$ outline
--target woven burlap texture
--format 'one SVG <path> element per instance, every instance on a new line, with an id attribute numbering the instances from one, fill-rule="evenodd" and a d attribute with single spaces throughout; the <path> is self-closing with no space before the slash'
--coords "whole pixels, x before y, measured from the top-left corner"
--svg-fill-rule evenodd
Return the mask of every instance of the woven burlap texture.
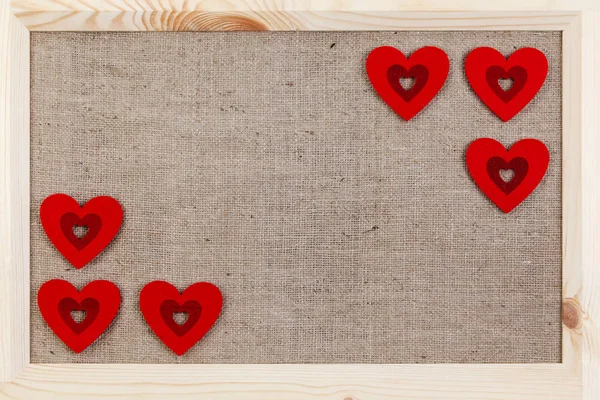
<path id="1" fill-rule="evenodd" d="M 261 33 L 32 33 L 31 145 L 31 362 L 40 363 L 503 363 L 560 362 L 561 355 L 561 34 L 557 32 L 265 32 Z M 508 146 L 525 137 L 541 139 L 552 153 L 549 171 L 536 191 L 511 214 L 503 214 L 476 187 L 465 168 L 464 153 L 471 140 L 489 136 Z M 463 67 L 467 53 L 477 46 L 492 46 L 506 55 L 523 46 L 540 48 L 549 58 L 550 75 L 536 99 L 514 119 L 504 124 L 483 105 L 466 82 Z M 365 73 L 365 60 L 371 49 L 386 44 L 408 53 L 430 44 L 447 51 L 452 65 L 447 83 L 430 105 L 409 123 L 402 120 L 376 95 Z M 124 302 L 114 323 L 94 345 L 76 356 L 47 328 L 36 306 L 36 293 L 42 283 L 52 278 L 63 278 L 80 288 L 93 279 L 109 279 L 120 288 Z M 57 192 L 67 193 L 82 203 L 97 195 L 113 196 L 124 206 L 124 225 L 115 240 L 98 258 L 81 270 L 74 270 L 50 243 L 40 226 L 39 207 L 44 197 Z M 177 357 L 149 330 L 139 310 L 139 291 L 152 280 L 167 280 L 182 290 L 195 281 L 209 281 L 220 287 L 224 296 L 223 314 L 209 334 L 183 357 Z"/>

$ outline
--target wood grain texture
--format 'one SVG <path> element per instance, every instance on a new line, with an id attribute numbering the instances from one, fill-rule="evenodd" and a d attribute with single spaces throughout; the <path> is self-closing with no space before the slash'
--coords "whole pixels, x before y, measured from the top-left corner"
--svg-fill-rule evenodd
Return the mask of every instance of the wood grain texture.
<path id="1" fill-rule="evenodd" d="M 255 11 L 340 11 L 348 12 L 383 11 L 411 11 L 430 12 L 463 10 L 468 11 L 555 11 L 592 9 L 597 5 L 595 0 L 505 0 L 501 2 L 495 2 L 476 0 L 454 0 L 450 1 L 430 0 L 356 0 L 352 1 L 342 0 L 93 0 L 12 0 L 13 8 L 17 11 L 90 11 L 94 12 L 121 11 Z"/>
<path id="2" fill-rule="evenodd" d="M 582 89 L 581 74 L 582 69 L 581 58 L 581 18 L 577 18 L 563 30 L 563 180 L 563 227 L 562 247 L 563 269 L 563 310 L 580 311 L 579 296 L 582 284 L 582 260 L 581 233 L 582 226 L 581 187 L 582 178 L 581 149 L 582 138 L 581 127 L 581 98 L 580 94 Z M 565 318 L 570 316 L 563 314 L 563 363 L 571 369 L 580 373 L 581 367 L 581 332 L 578 327 L 568 328 Z"/>
<path id="3" fill-rule="evenodd" d="M 267 30 L 278 31 L 301 30 L 446 30 L 450 29 L 475 30 L 561 30 L 575 14 L 569 11 L 540 13 L 531 12 L 521 13 L 512 12 L 501 14 L 489 12 L 475 14 L 467 12 L 441 12 L 433 13 L 396 11 L 359 13 L 339 11 L 234 11 L 108 11 L 104 12 L 84 11 L 17 11 L 16 14 L 31 31 L 164 31 Z"/>
<path id="4" fill-rule="evenodd" d="M 582 160 L 582 207 L 583 213 L 582 244 L 583 285 L 578 297 L 583 311 L 583 321 L 581 331 L 583 346 L 583 400 L 595 400 L 600 398 L 600 186 L 599 182 L 600 170 L 600 36 L 600 11 L 589 11 L 582 14 L 582 97 L 582 127 L 583 131 Z"/>
<path id="5" fill-rule="evenodd" d="M 507 12 L 500 16 L 494 11 L 497 7 L 488 7 L 491 3 L 474 0 L 445 2 L 399 1 L 395 2 L 387 1 L 374 2 L 364 1 L 347 2 L 337 1 L 212 1 L 192 0 L 188 1 L 128 0 L 99 0 L 92 2 L 73 0 L 62 1 L 44 0 L 13 0 L 12 5 L 14 12 L 30 30 L 54 31 L 61 30 L 90 31 L 189 31 L 274 30 L 408 30 L 423 29 L 432 30 L 459 29 L 519 29 L 556 30 L 567 24 L 578 8 L 573 6 L 578 1 L 539 2 L 539 10 L 545 10 L 543 14 L 539 11 L 533 12 Z M 522 1 L 511 0 L 501 3 L 514 5 L 507 10 L 515 10 L 524 5 Z M 476 18 L 472 13 L 457 10 L 480 10 Z M 588 1 L 582 0 L 581 7 Z M 448 4 L 449 8 L 439 7 Z"/>
<path id="6" fill-rule="evenodd" d="M 17 18 L 9 12 L 6 0 L 0 0 L 0 71 L 0 380 L 10 380 L 29 363 L 29 158 L 29 32 Z"/>
<path id="7" fill-rule="evenodd" d="M 271 400 L 350 400 L 442 400 L 472 399 L 485 400 L 581 400 L 581 389 L 578 376 L 571 375 L 560 365 L 345 365 L 282 365 L 278 366 L 258 365 L 77 365 L 31 365 L 12 383 L 1 386 L 0 399 L 39 400 L 53 398 L 76 400 L 89 396 L 104 399 L 152 399 Z"/>

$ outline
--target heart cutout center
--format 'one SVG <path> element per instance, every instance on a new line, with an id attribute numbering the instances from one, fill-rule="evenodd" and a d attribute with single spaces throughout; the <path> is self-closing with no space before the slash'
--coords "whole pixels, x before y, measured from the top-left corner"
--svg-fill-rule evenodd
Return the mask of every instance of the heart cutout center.
<path id="1" fill-rule="evenodd" d="M 414 86 L 416 79 L 413 77 L 403 77 L 399 79 L 399 82 L 403 89 L 407 90 L 407 91 Z"/>
<path id="2" fill-rule="evenodd" d="M 486 72 L 486 79 L 488 84 L 492 90 L 503 102 L 507 103 L 516 97 L 526 84 L 528 76 L 526 69 L 520 66 L 514 66 L 507 70 L 500 66 L 496 65 L 488 68 Z"/>
<path id="3" fill-rule="evenodd" d="M 511 78 L 501 78 L 498 80 L 498 84 L 505 92 L 510 90 L 514 85 L 514 80 Z"/>
<path id="4" fill-rule="evenodd" d="M 74 213 L 66 213 L 61 217 L 60 222 L 62 232 L 68 240 L 77 250 L 81 250 L 91 243 L 101 230 L 102 224 L 100 217 L 95 214 L 89 214 L 81 218 Z"/>
<path id="5" fill-rule="evenodd" d="M 83 225 L 84 226 L 78 225 L 74 225 L 72 229 L 74 235 L 80 240 L 82 240 L 87 234 L 89 230 L 89 228 L 87 226 Z"/>
<path id="6" fill-rule="evenodd" d="M 72 298 L 62 298 L 58 304 L 59 314 L 67 326 L 76 334 L 81 334 L 94 322 L 100 310 L 100 306 L 98 301 L 92 298 L 86 298 L 80 303 Z"/>
<path id="7" fill-rule="evenodd" d="M 87 313 L 87 311 L 85 310 L 72 310 L 70 313 L 71 318 L 78 324 L 80 324 L 85 320 Z"/>
<path id="8" fill-rule="evenodd" d="M 499 172 L 499 174 L 501 178 L 505 183 L 509 183 L 512 179 L 514 179 L 515 174 L 514 170 L 510 169 L 500 169 Z"/>
<path id="9" fill-rule="evenodd" d="M 181 337 L 190 331 L 196 324 L 200 318 L 202 307 L 197 301 L 189 300 L 180 305 L 177 301 L 168 299 L 162 302 L 160 309 L 160 313 L 167 326 L 178 336 Z M 183 314 L 185 314 L 185 319 L 183 319 Z"/>
<path id="10" fill-rule="evenodd" d="M 500 157 L 491 157 L 487 163 L 487 172 L 491 180 L 507 195 L 514 191 L 524 179 L 526 177 L 529 167 L 527 160 L 521 157 L 517 157 L 507 162 L 507 161 Z"/>
<path id="11" fill-rule="evenodd" d="M 186 323 L 186 322 L 189 318 L 189 314 L 186 312 L 175 312 L 173 315 L 173 319 L 177 325 L 178 324 L 180 326 Z"/>
<path id="12" fill-rule="evenodd" d="M 422 65 L 415 65 L 408 70 L 402 65 L 395 64 L 389 67 L 387 71 L 387 78 L 390 85 L 393 89 L 404 101 L 408 102 L 418 95 L 425 86 L 428 80 L 429 74 L 428 69 Z"/>

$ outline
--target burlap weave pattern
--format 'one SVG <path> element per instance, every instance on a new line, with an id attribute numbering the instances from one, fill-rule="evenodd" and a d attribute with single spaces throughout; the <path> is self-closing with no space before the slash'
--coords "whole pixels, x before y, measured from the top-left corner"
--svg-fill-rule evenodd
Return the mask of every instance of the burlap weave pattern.
<path id="1" fill-rule="evenodd" d="M 557 32 L 354 32 L 224 33 L 32 33 L 31 212 L 31 360 L 35 363 L 469 363 L 520 363 L 561 361 L 561 35 Z M 524 137 L 540 138 L 552 153 L 549 171 L 537 190 L 511 214 L 502 213 L 475 187 L 464 165 L 464 152 L 471 140 L 491 136 L 507 146 Z M 429 44 L 443 48 L 451 59 L 451 72 L 445 87 L 426 109 L 409 123 L 402 120 L 373 92 L 363 65 L 371 48 L 387 44 L 408 52 Z M 513 120 L 505 124 L 492 114 L 470 89 L 463 72 L 464 57 L 477 46 L 494 46 L 506 55 L 525 45 L 541 49 L 549 59 L 551 73 L 537 98 Z M 170 281 L 181 290 L 196 281 L 209 281 L 222 288 L 224 311 L 212 331 L 184 357 L 176 357 L 150 331 L 139 312 L 138 295 L 145 283 L 159 279 Z M 108 279 L 121 289 L 123 304 L 114 323 L 101 339 L 78 356 L 69 351 L 44 323 L 36 306 L 36 294 L 43 281 L 62 277 L 80 288 L 93 279 Z M 57 192 L 67 193 L 82 203 L 99 194 L 118 198 L 125 210 L 124 226 L 115 240 L 96 260 L 77 271 L 54 249 L 40 226 L 38 209 L 44 197 Z"/>

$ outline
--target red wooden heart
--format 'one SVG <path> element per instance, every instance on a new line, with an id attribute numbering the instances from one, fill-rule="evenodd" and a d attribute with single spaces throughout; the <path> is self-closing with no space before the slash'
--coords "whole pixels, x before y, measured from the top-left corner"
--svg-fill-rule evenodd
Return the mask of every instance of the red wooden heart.
<path id="1" fill-rule="evenodd" d="M 541 141 L 534 139 L 524 139 L 517 142 L 508 150 L 500 143 L 493 139 L 487 138 L 482 138 L 474 141 L 470 144 L 466 152 L 466 161 L 467 167 L 473 179 L 485 195 L 505 213 L 509 213 L 532 193 L 544 176 L 547 170 L 549 162 L 549 151 Z M 501 169 L 514 171 L 514 175 L 510 181 L 505 182 L 500 175 Z"/>
<path id="2" fill-rule="evenodd" d="M 155 281 L 147 284 L 140 293 L 140 309 L 146 321 L 150 327 L 163 343 L 179 356 L 185 353 L 200 340 L 212 328 L 219 316 L 222 308 L 222 296 L 220 290 L 216 286 L 206 282 L 196 283 L 190 286 L 181 294 L 173 285 L 164 281 Z M 188 319 L 184 324 L 178 325 L 174 320 L 174 313 L 183 312 L 188 313 Z"/>
<path id="3" fill-rule="evenodd" d="M 481 47 L 473 50 L 467 57 L 465 63 L 465 72 L 472 88 L 482 101 L 503 121 L 508 121 L 520 112 L 537 94 L 543 85 L 548 74 L 548 61 L 543 52 L 533 48 L 522 48 L 516 51 L 507 59 L 495 49 L 487 47 Z M 499 79 L 513 79 L 513 86 L 505 91 L 499 84 Z"/>
<path id="4" fill-rule="evenodd" d="M 424 47 L 416 51 L 407 59 L 403 53 L 395 48 L 387 46 L 375 48 L 367 57 L 366 68 L 368 76 L 375 90 L 381 97 L 399 116 L 408 121 L 423 109 L 437 94 L 443 86 L 448 76 L 450 64 L 447 54 L 441 49 L 434 47 Z M 414 85 L 407 90 L 400 84 L 400 78 L 414 78 Z"/>
<path id="5" fill-rule="evenodd" d="M 39 289 L 37 299 L 39 309 L 43 318 L 55 334 L 70 348 L 76 353 L 80 353 L 92 344 L 109 326 L 117 314 L 121 301 L 119 289 L 111 282 L 103 280 L 92 281 L 80 291 L 68 282 L 63 280 L 55 279 L 44 283 Z M 71 311 L 86 311 L 86 316 L 79 324 L 71 316 Z"/>
<path id="6" fill-rule="evenodd" d="M 40 208 L 40 217 L 42 225 L 48 237 L 60 253 L 77 269 L 81 268 L 95 258 L 113 239 L 120 229 L 123 217 L 122 209 L 117 200 L 107 196 L 94 197 L 82 207 L 70 196 L 63 194 L 54 194 L 45 199 Z M 73 231 L 74 226 L 84 226 L 88 228 L 87 232 L 82 238 L 78 238 Z"/>

